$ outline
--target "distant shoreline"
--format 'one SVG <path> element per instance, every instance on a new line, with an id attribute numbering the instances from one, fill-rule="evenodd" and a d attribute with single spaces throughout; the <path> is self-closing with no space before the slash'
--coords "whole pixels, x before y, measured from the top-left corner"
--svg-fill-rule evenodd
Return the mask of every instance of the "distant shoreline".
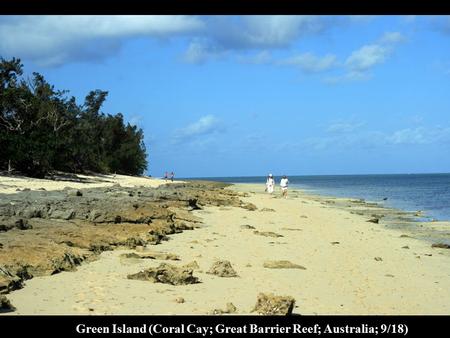
<path id="1" fill-rule="evenodd" d="M 322 175 L 300 176 L 289 176 L 290 187 L 311 190 L 315 193 L 326 196 L 358 198 L 385 204 L 389 207 L 422 213 L 423 220 L 438 221 L 450 220 L 450 210 L 448 206 L 450 202 L 450 190 L 446 189 L 450 184 L 450 174 L 391 174 L 387 175 Z M 236 177 L 214 178 L 218 181 L 237 183 L 252 183 L 264 185 L 266 177 L 261 176 L 257 177 Z M 275 181 L 279 183 L 279 177 L 275 175 Z"/>

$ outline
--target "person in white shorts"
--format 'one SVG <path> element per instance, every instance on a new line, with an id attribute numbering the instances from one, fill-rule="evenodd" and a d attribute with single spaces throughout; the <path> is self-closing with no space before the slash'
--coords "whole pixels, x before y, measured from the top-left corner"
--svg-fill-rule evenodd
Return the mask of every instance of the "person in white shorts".
<path id="1" fill-rule="evenodd" d="M 282 191 L 282 197 L 283 195 L 286 199 L 287 198 L 288 188 L 289 181 L 287 177 L 284 174 L 280 182 L 280 186 Z"/>
<path id="2" fill-rule="evenodd" d="M 269 175 L 266 182 L 266 191 L 270 194 L 272 194 L 274 190 L 275 182 L 275 181 L 272 174 L 269 174 Z"/>

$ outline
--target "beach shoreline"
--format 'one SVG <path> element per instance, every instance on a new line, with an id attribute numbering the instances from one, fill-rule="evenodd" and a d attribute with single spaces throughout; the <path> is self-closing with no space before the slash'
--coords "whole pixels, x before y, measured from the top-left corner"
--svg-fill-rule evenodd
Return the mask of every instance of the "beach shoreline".
<path id="1" fill-rule="evenodd" d="M 155 188 L 163 184 L 172 183 L 161 178 L 156 178 L 144 176 L 136 176 L 105 174 L 92 175 L 74 174 L 62 174 L 60 175 L 55 175 L 54 179 L 47 178 L 45 179 L 39 179 L 23 176 L 0 176 L 0 194 L 15 194 L 21 191 L 56 191 L 69 188 L 74 189 L 83 189 L 105 187 L 110 187 L 116 185 L 120 185 L 124 187 L 131 187 L 142 186 L 151 188 Z M 176 181 L 173 183 L 185 183 L 182 181 Z"/>
<path id="2" fill-rule="evenodd" d="M 77 266 L 76 271 L 64 271 L 52 276 L 40 276 L 26 281 L 24 288 L 10 292 L 7 296 L 18 309 L 10 314 L 197 314 L 226 313 L 227 303 L 232 303 L 236 314 L 251 314 L 259 292 L 292 297 L 296 300 L 294 314 L 450 314 L 450 255 L 448 249 L 432 248 L 431 243 L 420 238 L 420 233 L 409 232 L 406 226 L 394 228 L 395 218 L 405 223 L 414 222 L 414 215 L 400 210 L 382 208 L 369 202 L 308 194 L 301 190 L 290 189 L 288 199 L 283 199 L 278 191 L 273 195 L 265 194 L 263 185 L 249 184 L 234 184 L 224 190 L 237 195 L 245 203 L 241 205 L 205 205 L 189 212 L 198 222 L 195 229 L 169 235 L 169 240 L 157 244 L 103 252 L 95 261 Z M 200 279 L 200 283 L 185 285 L 172 285 L 127 279 L 127 275 L 164 263 L 182 267 L 195 261 L 192 273 Z M 238 277 L 221 277 L 207 273 L 216 260 L 228 260 Z M 155 251 L 173 254 L 180 259 L 171 261 L 158 259 L 124 258 L 123 253 L 140 255 Z M 449 226 L 444 221 L 431 226 Z M 241 207 L 255 205 L 255 209 Z"/>

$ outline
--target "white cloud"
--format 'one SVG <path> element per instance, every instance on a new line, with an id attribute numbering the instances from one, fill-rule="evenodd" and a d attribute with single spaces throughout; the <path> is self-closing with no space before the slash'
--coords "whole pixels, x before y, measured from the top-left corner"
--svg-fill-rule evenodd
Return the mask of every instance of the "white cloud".
<path id="1" fill-rule="evenodd" d="M 33 60 L 42 65 L 53 66 L 75 61 L 90 61 L 101 60 L 118 52 L 126 39 L 135 37 L 168 38 L 187 35 L 190 43 L 185 55 L 185 60 L 189 62 L 201 63 L 212 57 L 231 51 L 237 52 L 245 50 L 253 51 L 286 48 L 290 46 L 298 39 L 304 36 L 320 33 L 330 27 L 329 18 L 316 16 L 277 15 L 261 16 L 185 16 L 181 15 L 169 16 L 165 15 L 145 16 L 133 15 L 99 16 L 78 15 L 74 16 L 0 16 L 0 53 L 5 57 L 17 56 L 23 58 Z"/>
<path id="2" fill-rule="evenodd" d="M 323 18 L 316 16 L 280 15 L 249 15 L 251 16 L 228 17 L 213 17 L 208 21 L 208 35 L 214 41 L 225 48 L 237 50 L 259 48 L 283 48 L 288 46 L 294 42 L 299 37 L 320 32 L 327 28 Z"/>
<path id="3" fill-rule="evenodd" d="M 322 57 L 318 57 L 311 53 L 304 53 L 279 61 L 278 64 L 283 65 L 290 65 L 298 67 L 305 72 L 313 73 L 316 72 L 321 72 L 329 70 L 337 65 L 336 56 L 331 54 L 326 55 Z"/>
<path id="4" fill-rule="evenodd" d="M 405 144 L 415 145 L 424 144 L 431 144 L 445 142 L 450 142 L 450 128 L 436 127 L 432 128 L 419 127 L 415 128 L 407 128 L 396 131 L 391 134 L 386 136 L 386 142 L 394 145 Z"/>
<path id="5" fill-rule="evenodd" d="M 246 16 L 243 20 L 243 26 L 244 30 L 241 35 L 245 41 L 251 46 L 280 47 L 287 46 L 289 45 L 300 36 L 320 32 L 324 27 L 323 21 L 320 17 L 314 16 L 275 15 L 270 16 Z"/>
<path id="6" fill-rule="evenodd" d="M 346 63 L 348 68 L 354 71 L 365 71 L 369 69 L 377 64 L 384 62 L 387 56 L 388 52 L 387 48 L 376 44 L 366 45 L 355 51 L 347 58 Z"/>
<path id="7" fill-rule="evenodd" d="M 418 128 L 412 129 L 408 128 L 396 131 L 392 134 L 387 136 L 386 139 L 387 142 L 393 144 L 420 144 L 429 143 L 426 137 L 424 128 Z"/>
<path id="8" fill-rule="evenodd" d="M 332 125 L 326 130 L 332 134 L 319 137 L 309 138 L 303 141 L 302 143 L 306 149 L 321 150 L 343 150 L 351 148 L 358 148 L 371 149 L 379 147 L 395 147 L 404 146 L 435 145 L 446 146 L 450 145 L 450 127 L 443 127 L 439 126 L 429 127 L 403 128 L 392 132 L 372 131 L 361 131 L 359 127 L 343 123 Z"/>
<path id="9" fill-rule="evenodd" d="M 222 123 L 218 118 L 213 115 L 207 115 L 202 117 L 197 121 L 186 126 L 186 127 L 176 130 L 173 135 L 172 139 L 173 143 L 187 142 L 195 140 L 199 141 L 198 140 L 199 137 L 216 133 L 224 131 L 225 129 Z"/>
<path id="10" fill-rule="evenodd" d="M 374 16 L 358 16 L 336 17 L 332 16 L 294 15 L 209 16 L 158 15 L 142 16 L 137 15 L 95 16 L 79 15 L 77 16 L 0 16 L 0 55 L 7 57 L 15 56 L 33 61 L 45 66 L 57 66 L 68 62 L 85 61 L 100 61 L 118 52 L 126 40 L 137 37 L 164 39 L 183 36 L 187 37 L 188 45 L 183 56 L 184 62 L 200 64 L 212 59 L 231 56 L 239 62 L 255 64 L 281 64 L 295 66 L 308 73 L 322 72 L 341 66 L 347 67 L 347 74 L 326 80 L 331 83 L 366 79 L 370 77 L 368 70 L 374 66 L 383 62 L 390 56 L 395 45 L 405 40 L 400 32 L 388 32 L 375 43 L 366 45 L 356 50 L 339 66 L 335 54 L 318 56 L 310 52 L 293 56 L 277 62 L 271 53 L 273 50 L 290 48 L 295 42 L 304 37 L 323 33 L 332 27 L 338 25 L 342 18 L 351 22 L 369 22 Z"/>
<path id="11" fill-rule="evenodd" d="M 211 43 L 228 50 L 270 49 L 287 48 L 299 39 L 308 36 L 312 36 L 323 33 L 334 27 L 342 25 L 342 20 L 352 22 L 369 22 L 375 19 L 376 16 L 367 15 L 339 16 L 297 15 L 247 15 L 245 16 L 217 16 L 207 17 L 205 20 L 207 34 L 205 35 L 210 39 Z"/>
<path id="12" fill-rule="evenodd" d="M 345 61 L 346 73 L 341 75 L 328 78 L 324 80 L 326 83 L 333 84 L 344 82 L 363 81 L 371 78 L 371 74 L 370 72 L 372 68 L 385 62 L 392 54 L 397 46 L 406 40 L 404 36 L 399 32 L 387 32 L 378 39 L 376 43 L 364 45 L 350 54 Z"/>
<path id="13" fill-rule="evenodd" d="M 183 59 L 185 62 L 189 63 L 193 63 L 200 64 L 205 62 L 205 61 L 211 53 L 208 48 L 203 42 L 199 41 L 194 41 L 190 43 L 188 48 L 184 54 Z"/>
<path id="14" fill-rule="evenodd" d="M 207 60 L 229 52 L 256 51 L 261 51 L 259 60 L 254 60 L 244 57 L 238 57 L 239 61 L 254 63 L 267 63 L 268 50 L 289 48 L 297 39 L 306 36 L 321 33 L 329 27 L 326 18 L 317 16 L 272 15 L 252 15 L 235 17 L 221 16 L 207 17 L 204 22 L 206 26 L 202 34 L 203 41 L 201 46 L 191 44 L 185 54 L 201 54 L 201 63 Z M 201 49 L 200 53 L 197 49 Z M 194 60 L 197 58 L 190 58 Z"/>
<path id="15" fill-rule="evenodd" d="M 124 15 L 110 16 L 93 16 L 82 15 L 78 16 L 30 16 L 0 17 L 0 53 L 5 56 L 18 56 L 32 59 L 44 65 L 57 65 L 69 61 L 100 59 L 106 57 L 119 49 L 123 39 L 131 37 L 141 36 L 157 38 L 166 38 L 196 32 L 203 29 L 203 22 L 196 17 L 180 16 L 166 16 L 162 15 L 150 16 L 128 16 Z"/>
<path id="16" fill-rule="evenodd" d="M 405 37 L 399 32 L 386 32 L 381 38 L 379 42 L 382 44 L 397 44 L 405 41 Z"/>

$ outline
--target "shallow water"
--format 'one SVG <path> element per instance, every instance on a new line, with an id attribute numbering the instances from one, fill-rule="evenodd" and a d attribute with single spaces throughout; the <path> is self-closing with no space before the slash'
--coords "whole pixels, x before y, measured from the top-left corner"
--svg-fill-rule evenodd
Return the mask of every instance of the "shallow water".
<path id="1" fill-rule="evenodd" d="M 450 174 L 390 174 L 388 175 L 331 175 L 309 176 L 289 176 L 290 186 L 307 190 L 316 194 L 329 195 L 343 197 L 360 198 L 380 203 L 388 207 L 392 207 L 410 211 L 423 211 L 425 216 L 424 220 L 450 220 Z M 212 180 L 235 183 L 259 183 L 264 185 L 266 178 L 261 176 L 253 177 L 223 177 L 207 178 Z M 280 182 L 280 177 L 275 177 L 276 183 Z"/>

